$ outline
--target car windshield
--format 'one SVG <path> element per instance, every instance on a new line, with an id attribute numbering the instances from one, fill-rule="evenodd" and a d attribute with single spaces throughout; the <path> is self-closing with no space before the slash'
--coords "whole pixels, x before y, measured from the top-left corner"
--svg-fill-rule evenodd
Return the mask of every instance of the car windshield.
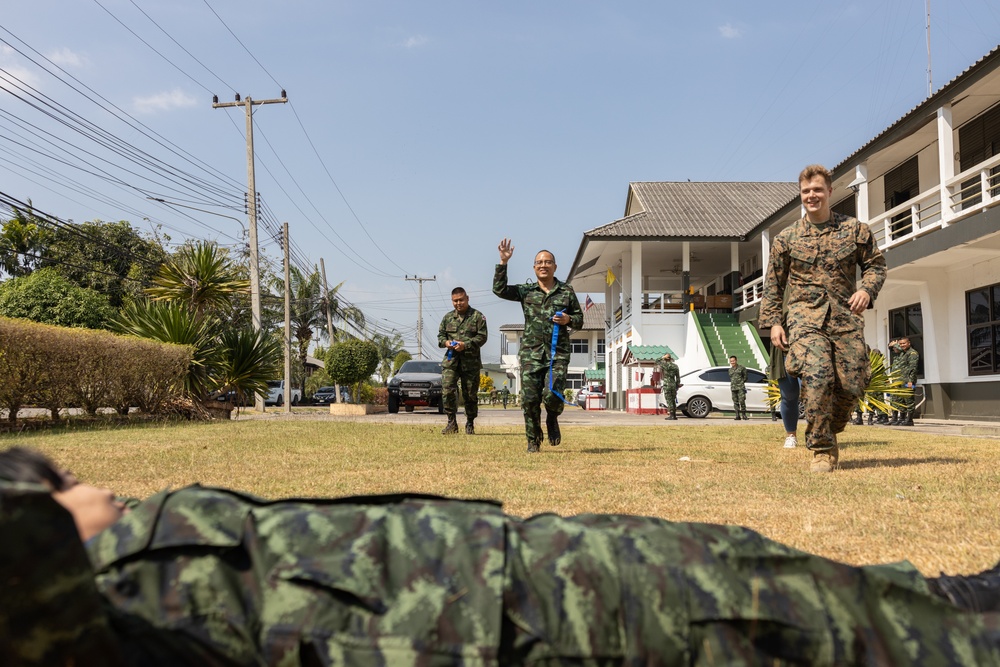
<path id="1" fill-rule="evenodd" d="M 319 388 L 316 393 L 332 393 L 335 391 L 335 387 L 331 386 L 325 386 L 320 388 Z"/>
<path id="2" fill-rule="evenodd" d="M 412 360 L 404 363 L 399 369 L 399 373 L 442 373 L 442 368 L 440 362 L 432 361 L 413 361 Z"/>
<path id="3" fill-rule="evenodd" d="M 275 388 L 280 388 L 282 385 L 282 381 L 278 380 L 274 381 L 268 381 L 268 387 Z"/>

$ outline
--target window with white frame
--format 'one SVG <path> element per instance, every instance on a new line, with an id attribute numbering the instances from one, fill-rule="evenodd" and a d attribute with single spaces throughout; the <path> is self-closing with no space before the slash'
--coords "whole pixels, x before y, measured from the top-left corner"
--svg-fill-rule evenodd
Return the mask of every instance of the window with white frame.
<path id="1" fill-rule="evenodd" d="M 584 338 L 573 338 L 571 341 L 571 352 L 574 354 L 585 354 L 589 353 L 589 340 Z"/>

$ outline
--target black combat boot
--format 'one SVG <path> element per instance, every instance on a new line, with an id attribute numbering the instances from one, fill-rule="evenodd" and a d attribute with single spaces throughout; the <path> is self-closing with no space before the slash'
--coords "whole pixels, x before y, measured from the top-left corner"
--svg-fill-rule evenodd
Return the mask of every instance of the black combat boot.
<path id="1" fill-rule="evenodd" d="M 448 415 L 448 421 L 442 432 L 443 435 L 455 434 L 458 433 L 458 427 L 456 417 L 455 415 Z"/>
<path id="2" fill-rule="evenodd" d="M 912 409 L 905 412 L 905 416 L 900 420 L 900 425 L 905 426 L 915 426 L 912 417 L 913 413 Z"/>
<path id="3" fill-rule="evenodd" d="M 874 411 L 869 411 L 868 414 L 868 419 L 867 423 L 869 426 L 873 425 L 874 421 Z"/>
<path id="4" fill-rule="evenodd" d="M 550 445 L 555 446 L 559 445 L 561 441 L 561 434 L 558 422 L 558 417 L 555 413 L 546 412 L 546 428 Z"/>
<path id="5" fill-rule="evenodd" d="M 474 419 L 467 419 L 465 427 L 465 431 L 466 435 L 475 435 L 474 424 Z"/>
<path id="6" fill-rule="evenodd" d="M 888 425 L 893 426 L 899 425 L 901 420 L 899 411 L 894 410 L 892 414 L 892 418 L 888 423 Z"/>
<path id="7" fill-rule="evenodd" d="M 856 410 L 854 414 L 853 418 L 851 419 L 850 424 L 855 425 L 862 425 L 863 423 L 861 412 L 860 410 Z"/>
<path id="8" fill-rule="evenodd" d="M 943 574 L 935 578 L 928 578 L 927 582 L 931 591 L 961 609 L 979 613 L 1000 611 L 1000 562 L 994 567 L 979 574 L 966 576 L 961 575 L 953 576 Z"/>
<path id="9" fill-rule="evenodd" d="M 883 412 L 880 412 L 877 418 L 877 423 L 880 425 L 887 425 L 889 423 L 887 414 Z"/>
<path id="10" fill-rule="evenodd" d="M 527 452 L 530 453 L 537 453 L 540 451 L 539 442 L 528 439 Z"/>
<path id="11" fill-rule="evenodd" d="M 739 421 L 741 420 L 741 414 L 740 409 L 736 408 L 734 420 Z"/>
<path id="12" fill-rule="evenodd" d="M 744 409 L 742 412 L 742 419 L 745 420 L 749 420 L 748 414 L 746 410 Z"/>
<path id="13" fill-rule="evenodd" d="M 671 408 L 669 417 L 666 419 L 671 420 L 677 420 L 676 411 L 676 409 L 672 409 Z"/>

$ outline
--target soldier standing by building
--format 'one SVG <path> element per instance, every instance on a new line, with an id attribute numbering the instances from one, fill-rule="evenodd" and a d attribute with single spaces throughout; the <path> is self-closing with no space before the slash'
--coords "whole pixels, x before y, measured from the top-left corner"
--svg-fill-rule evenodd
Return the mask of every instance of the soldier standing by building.
<path id="1" fill-rule="evenodd" d="M 448 420 L 442 434 L 453 434 L 458 432 L 457 417 L 458 388 L 460 384 L 464 402 L 466 419 L 465 432 L 469 435 L 474 435 L 474 421 L 478 414 L 478 402 L 479 380 L 482 367 L 480 351 L 488 336 L 486 318 L 477 310 L 470 307 L 468 295 L 462 287 L 452 289 L 452 301 L 454 309 L 443 317 L 439 327 L 438 340 L 439 347 L 448 348 L 442 366 L 442 402 Z"/>
<path id="2" fill-rule="evenodd" d="M 666 420 L 677 420 L 676 411 L 676 397 L 680 379 L 679 370 L 677 365 L 672 359 L 672 355 L 668 352 L 663 355 L 661 360 L 656 363 L 661 372 L 661 386 L 665 404 L 670 413 Z"/>
<path id="3" fill-rule="evenodd" d="M 730 366 L 729 373 L 733 405 L 736 413 L 734 420 L 748 420 L 745 400 L 746 396 L 746 390 L 745 385 L 747 378 L 747 371 L 742 365 L 738 365 L 738 358 L 734 355 L 729 357 L 729 362 Z"/>
<path id="4" fill-rule="evenodd" d="M 917 380 L 917 371 L 919 363 L 919 353 L 911 347 L 911 343 L 908 338 L 904 337 L 890 342 L 889 348 L 892 353 L 892 369 L 897 371 L 901 382 L 908 388 L 915 389 Z M 900 396 L 899 402 L 903 408 L 902 412 L 897 411 L 889 425 L 914 426 L 912 417 L 915 405 L 915 394 Z"/>
<path id="5" fill-rule="evenodd" d="M 571 287 L 555 278 L 556 264 L 553 254 L 545 249 L 535 255 L 534 270 L 537 281 L 512 286 L 508 284 L 507 264 L 515 249 L 510 240 L 505 238 L 498 246 L 500 262 L 495 269 L 493 291 L 499 298 L 521 302 L 525 320 L 524 333 L 518 354 L 521 371 L 521 401 L 529 453 L 538 452 L 543 436 L 541 425 L 541 406 L 543 401 L 546 409 L 546 428 L 550 445 L 558 445 L 561 441 L 558 419 L 564 408 L 563 394 L 571 350 L 569 328 L 580 330 L 583 324 L 583 312 L 575 293 Z M 559 325 L 555 354 L 551 352 L 554 325 Z"/>
<path id="6" fill-rule="evenodd" d="M 807 419 L 806 435 L 808 448 L 814 453 L 810 469 L 815 472 L 832 472 L 840 458 L 836 435 L 844 430 L 856 403 L 867 387 L 870 371 L 863 334 L 863 313 L 875 299 L 886 278 L 885 260 L 867 224 L 831 211 L 832 179 L 829 171 L 818 165 L 810 165 L 799 176 L 800 198 L 807 215 L 777 235 L 772 246 L 761 305 L 759 325 L 771 328 L 771 342 L 787 352 L 785 363 L 787 372 L 801 378 Z M 787 333 L 782 323 L 782 302 L 787 295 Z M 856 286 L 856 273 L 859 266 L 862 272 L 861 287 Z"/>

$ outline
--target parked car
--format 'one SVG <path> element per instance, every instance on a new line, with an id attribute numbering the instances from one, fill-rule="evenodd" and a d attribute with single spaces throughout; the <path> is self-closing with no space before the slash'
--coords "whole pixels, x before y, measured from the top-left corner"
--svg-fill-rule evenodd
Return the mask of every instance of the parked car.
<path id="1" fill-rule="evenodd" d="M 284 385 L 284 380 L 268 381 L 268 394 L 265 398 L 265 405 L 273 405 L 282 406 L 289 394 Z M 301 390 L 293 387 L 290 392 L 290 397 L 291 405 L 298 405 L 301 400 Z"/>
<path id="2" fill-rule="evenodd" d="M 575 397 L 575 402 L 579 407 L 584 408 L 586 407 L 586 400 L 587 396 L 590 392 L 590 389 L 584 388 L 578 391 Z"/>
<path id="3" fill-rule="evenodd" d="M 391 378 L 388 384 L 388 412 L 397 414 L 401 405 L 408 412 L 412 412 L 416 406 L 436 407 L 439 414 L 444 412 L 442 400 L 442 362 L 425 360 L 410 360 L 403 363 L 396 375 Z"/>
<path id="4" fill-rule="evenodd" d="M 338 402 L 336 400 L 336 386 L 322 386 L 313 395 L 312 400 L 314 404 L 325 405 Z"/>
<path id="5" fill-rule="evenodd" d="M 704 418 L 713 410 L 733 411 L 733 405 L 729 375 L 729 365 L 704 369 L 684 374 L 680 379 L 681 386 L 677 393 L 677 405 L 687 417 Z M 747 369 L 746 394 L 746 408 L 748 412 L 771 412 L 767 399 L 767 378 L 765 373 L 756 369 Z"/>

